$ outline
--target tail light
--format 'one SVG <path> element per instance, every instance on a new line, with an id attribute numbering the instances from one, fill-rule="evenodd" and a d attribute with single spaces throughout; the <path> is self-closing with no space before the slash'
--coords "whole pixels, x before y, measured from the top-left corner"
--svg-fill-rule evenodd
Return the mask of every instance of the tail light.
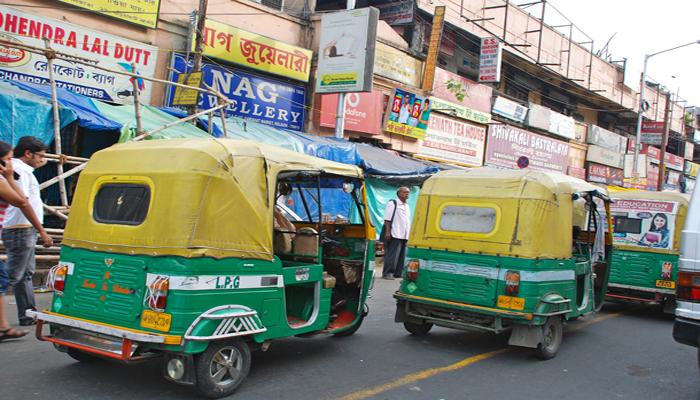
<path id="1" fill-rule="evenodd" d="M 51 289 L 57 292 L 63 292 L 65 289 L 65 285 L 66 277 L 68 274 L 68 266 L 60 264 L 51 268 L 49 272 L 47 282 L 47 286 Z"/>
<path id="2" fill-rule="evenodd" d="M 419 265 L 420 265 L 418 260 L 412 260 L 408 262 L 406 270 L 406 279 L 410 281 L 417 281 L 419 272 Z"/>
<path id="3" fill-rule="evenodd" d="M 700 273 L 694 272 L 682 272 L 678 271 L 678 281 L 676 295 L 677 293 L 677 299 L 681 300 L 696 301 L 700 301 Z"/>
<path id="4" fill-rule="evenodd" d="M 146 304 L 148 308 L 157 311 L 164 311 L 166 307 L 169 285 L 169 277 L 158 276 L 153 282 L 148 285 L 148 293 L 146 299 Z"/>
<path id="5" fill-rule="evenodd" d="M 505 277 L 505 291 L 507 295 L 512 296 L 517 296 L 519 292 L 520 278 L 520 273 L 513 271 L 507 271 Z"/>

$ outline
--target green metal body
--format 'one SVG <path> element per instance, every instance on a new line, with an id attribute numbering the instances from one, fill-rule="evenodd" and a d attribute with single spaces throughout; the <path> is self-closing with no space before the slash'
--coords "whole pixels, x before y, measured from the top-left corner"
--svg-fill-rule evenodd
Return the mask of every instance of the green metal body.
<path id="1" fill-rule="evenodd" d="M 531 259 L 451 252 L 441 250 L 414 248 L 408 248 L 407 262 L 418 259 L 420 266 L 416 282 L 406 280 L 406 273 L 400 288 L 394 296 L 398 301 L 396 322 L 428 322 L 448 327 L 469 329 L 473 328 L 499 332 L 514 324 L 543 325 L 549 316 L 560 315 L 567 319 L 581 316 L 594 310 L 594 285 L 590 259 L 583 256 L 570 259 Z M 516 297 L 525 302 L 515 306 L 503 301 L 506 294 L 505 274 L 509 271 L 520 272 L 520 287 Z"/>
<path id="2" fill-rule="evenodd" d="M 612 252 L 610 278 L 608 288 L 608 295 L 618 300 L 645 301 L 661 301 L 675 298 L 675 286 L 679 256 L 675 254 L 626 250 L 615 248 Z M 664 264 L 670 270 L 670 277 L 663 275 Z"/>
<path id="3" fill-rule="evenodd" d="M 342 308 L 356 315 L 352 324 L 336 329 L 329 328 L 330 312 L 333 293 L 340 288 L 323 288 L 324 265 L 282 261 L 276 257 L 274 261 L 246 259 L 230 259 L 163 257 L 98 252 L 64 246 L 61 251 L 61 263 L 73 263 L 72 275 L 67 275 L 64 292 L 54 294 L 51 311 L 58 314 L 127 329 L 171 335 L 183 336 L 200 315 L 216 307 L 229 305 L 246 307 L 255 311 L 265 331 L 251 335 L 252 340 L 259 343 L 269 340 L 316 332 L 337 333 L 350 328 L 361 321 L 373 271 L 365 258 L 374 254 L 374 242 L 361 239 L 344 239 L 358 244 L 344 259 L 363 262 L 362 273 L 357 287 L 341 294 L 348 300 Z M 140 323 L 148 290 L 146 284 L 148 274 L 169 276 L 172 282 L 175 277 L 185 277 L 183 287 L 170 287 L 164 312 L 172 316 L 170 328 L 167 332 L 144 328 Z M 199 353 L 206 349 L 208 342 L 183 340 L 180 345 L 145 345 L 157 350 L 190 353 Z M 207 336 L 213 333 L 220 321 L 203 319 L 190 328 L 190 335 Z M 267 287 L 245 287 L 244 282 L 252 280 L 260 282 L 259 276 L 266 276 Z M 294 321 L 308 321 L 307 326 L 295 328 Z M 193 290 L 189 284 L 201 287 Z"/>

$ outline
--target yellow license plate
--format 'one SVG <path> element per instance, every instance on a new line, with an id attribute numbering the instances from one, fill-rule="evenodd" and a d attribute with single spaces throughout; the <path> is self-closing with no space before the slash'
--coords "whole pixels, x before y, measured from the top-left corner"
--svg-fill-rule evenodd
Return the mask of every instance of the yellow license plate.
<path id="1" fill-rule="evenodd" d="M 675 289 L 675 283 L 674 281 L 662 280 L 656 280 L 656 287 L 664 288 Z"/>
<path id="2" fill-rule="evenodd" d="M 156 330 L 164 332 L 168 332 L 170 329 L 172 315 L 171 314 L 165 313 L 156 312 L 148 310 L 144 310 L 142 315 L 140 324 L 142 327 Z"/>
<path id="3" fill-rule="evenodd" d="M 499 295 L 497 304 L 499 308 L 504 308 L 516 310 L 524 310 L 525 299 L 517 297 L 509 296 L 505 296 Z"/>

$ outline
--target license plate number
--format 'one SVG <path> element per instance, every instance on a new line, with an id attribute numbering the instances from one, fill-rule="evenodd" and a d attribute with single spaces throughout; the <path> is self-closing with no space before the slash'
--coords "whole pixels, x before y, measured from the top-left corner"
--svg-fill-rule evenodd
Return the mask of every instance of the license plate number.
<path id="1" fill-rule="evenodd" d="M 675 289 L 675 283 L 674 281 L 662 280 L 656 280 L 656 287 L 664 288 Z"/>
<path id="2" fill-rule="evenodd" d="M 171 314 L 165 313 L 161 313 L 148 310 L 144 310 L 142 315 L 140 324 L 142 327 L 156 330 L 164 332 L 168 332 L 170 330 L 171 320 Z"/>
<path id="3" fill-rule="evenodd" d="M 517 297 L 509 296 L 505 296 L 499 295 L 498 298 L 498 304 L 497 302 L 499 308 L 504 308 L 516 310 L 524 310 L 525 299 Z"/>

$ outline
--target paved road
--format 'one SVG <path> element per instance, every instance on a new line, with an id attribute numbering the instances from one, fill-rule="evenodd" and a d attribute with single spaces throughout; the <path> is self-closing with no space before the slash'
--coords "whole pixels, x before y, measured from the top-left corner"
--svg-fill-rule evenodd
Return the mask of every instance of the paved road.
<path id="1" fill-rule="evenodd" d="M 394 302 L 391 295 L 398 282 L 378 280 L 370 304 L 371 310 L 363 326 L 354 336 L 342 339 L 320 336 L 306 339 L 296 338 L 274 342 L 267 353 L 254 353 L 251 374 L 233 399 L 338 399 L 349 400 L 374 399 L 558 399 L 700 399 L 700 378 L 694 349 L 674 342 L 671 336 L 672 319 L 652 309 L 611 305 L 596 315 L 567 325 L 563 346 L 556 358 L 549 361 L 536 360 L 525 350 L 508 348 L 506 335 L 498 336 L 436 328 L 424 339 L 409 336 L 401 326 L 393 323 Z M 171 384 L 161 378 L 160 365 L 156 360 L 130 367 L 110 363 L 80 364 L 48 345 L 26 337 L 22 341 L 0 343 L 0 399 L 125 399 L 174 399 L 197 398 L 191 389 Z M 50 297 L 41 294 L 40 299 L 46 305 Z"/>

